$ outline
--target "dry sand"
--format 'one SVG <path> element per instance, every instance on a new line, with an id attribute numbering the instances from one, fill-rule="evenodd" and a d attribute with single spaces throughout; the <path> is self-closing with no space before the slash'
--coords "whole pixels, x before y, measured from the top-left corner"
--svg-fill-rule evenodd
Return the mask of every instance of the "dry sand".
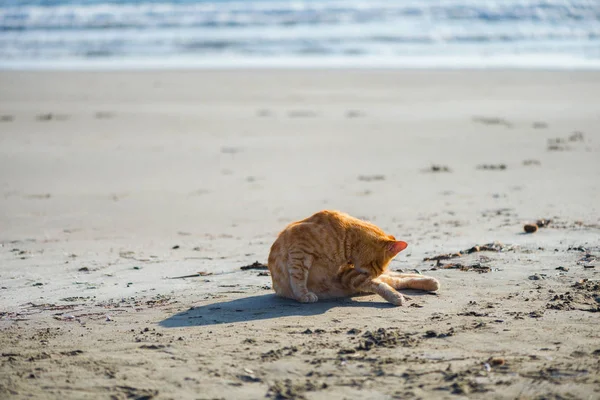
<path id="1" fill-rule="evenodd" d="M 118 398 L 157 399 L 364 399 L 419 398 L 596 399 L 600 397 L 599 264 L 595 259 L 600 251 L 600 72 L 491 71 L 206 71 L 166 72 L 0 72 L 0 397 L 59 399 Z M 273 297 L 265 271 L 239 269 L 245 265 L 266 260 L 271 242 L 286 223 L 325 208 L 338 209 L 369 220 L 410 244 L 390 268 L 437 276 L 443 285 L 437 296 L 406 292 L 411 299 L 405 307 L 392 307 L 374 295 L 305 305 Z M 497 241 L 501 251 L 481 251 L 438 262 L 423 259 Z M 523 224 L 547 217 L 553 221 L 533 234 L 523 233 Z"/>

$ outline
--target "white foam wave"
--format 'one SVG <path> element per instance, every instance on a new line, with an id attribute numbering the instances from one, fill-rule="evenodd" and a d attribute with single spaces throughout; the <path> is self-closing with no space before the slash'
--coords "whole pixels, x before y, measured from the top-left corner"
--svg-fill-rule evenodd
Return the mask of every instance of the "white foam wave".
<path id="1" fill-rule="evenodd" d="M 16 1 L 0 2 L 0 69 L 31 62 L 43 65 L 115 65 L 119 63 L 158 64 L 164 59 L 179 60 L 187 65 L 205 65 L 217 59 L 220 66 L 228 60 L 249 60 L 250 64 L 272 65 L 293 60 L 301 65 L 339 62 L 345 65 L 357 66 L 379 62 L 383 65 L 422 62 L 425 67 L 432 59 L 443 63 L 439 66 L 450 66 L 454 63 L 469 65 L 501 65 L 509 60 L 512 66 L 529 62 L 539 65 L 545 59 L 548 66 L 565 64 L 594 66 L 600 56 L 600 0 L 409 0 L 401 2 L 377 0 L 218 1 L 178 0 L 173 2 L 92 0 L 52 0 L 53 6 L 41 5 L 47 0 L 26 0 L 26 4 Z"/>
<path id="2" fill-rule="evenodd" d="M 158 3 L 153 2 L 81 4 L 74 3 L 52 6 L 31 5 L 27 6 L 0 6 L 0 30 L 44 29 L 92 29 L 112 27 L 134 27 L 139 28 L 207 26 L 253 26 L 276 25 L 358 23 L 373 21 L 388 21 L 400 18 L 409 18 L 464 21 L 549 21 L 597 22 L 600 18 L 600 3 L 593 0 L 504 0 L 486 1 L 462 0 L 393 2 L 389 1 L 349 1 L 262 1 Z"/>

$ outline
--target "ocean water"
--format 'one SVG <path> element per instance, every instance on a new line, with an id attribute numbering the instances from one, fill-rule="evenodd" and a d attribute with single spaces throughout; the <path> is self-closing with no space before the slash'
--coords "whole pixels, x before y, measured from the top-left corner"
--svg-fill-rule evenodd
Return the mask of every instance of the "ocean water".
<path id="1" fill-rule="evenodd" d="M 0 68 L 97 68 L 298 67 L 488 68 L 503 67 L 530 68 L 600 68 L 600 0 L 408 0 L 402 1 L 362 0 L 223 0 L 219 1 L 189 0 L 164 1 L 156 0 L 0 0 Z"/>

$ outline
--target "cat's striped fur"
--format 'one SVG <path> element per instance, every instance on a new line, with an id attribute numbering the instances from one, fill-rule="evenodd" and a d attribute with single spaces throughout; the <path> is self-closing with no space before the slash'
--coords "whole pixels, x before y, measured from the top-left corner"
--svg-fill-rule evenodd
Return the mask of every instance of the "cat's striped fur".
<path id="1" fill-rule="evenodd" d="M 295 299 L 301 302 L 316 302 L 319 298 L 323 299 L 349 296 L 361 293 L 377 293 L 392 304 L 401 305 L 404 301 L 404 297 L 394 289 L 416 289 L 428 291 L 437 291 L 440 283 L 434 278 L 417 274 L 399 274 L 388 271 L 387 267 L 392 258 L 407 246 L 406 242 L 398 241 L 373 224 L 358 219 L 337 211 L 321 211 L 308 218 L 290 224 L 281 232 L 271 248 L 268 263 L 275 292 L 281 296 Z"/>

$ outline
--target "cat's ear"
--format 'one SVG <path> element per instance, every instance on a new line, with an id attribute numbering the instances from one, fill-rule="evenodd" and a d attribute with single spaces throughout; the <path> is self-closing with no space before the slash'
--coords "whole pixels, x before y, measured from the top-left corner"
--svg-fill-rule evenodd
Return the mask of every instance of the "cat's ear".
<path id="1" fill-rule="evenodd" d="M 403 250 L 407 248 L 408 244 L 406 242 L 402 241 L 393 241 L 388 244 L 388 249 L 390 253 L 394 256 Z"/>

